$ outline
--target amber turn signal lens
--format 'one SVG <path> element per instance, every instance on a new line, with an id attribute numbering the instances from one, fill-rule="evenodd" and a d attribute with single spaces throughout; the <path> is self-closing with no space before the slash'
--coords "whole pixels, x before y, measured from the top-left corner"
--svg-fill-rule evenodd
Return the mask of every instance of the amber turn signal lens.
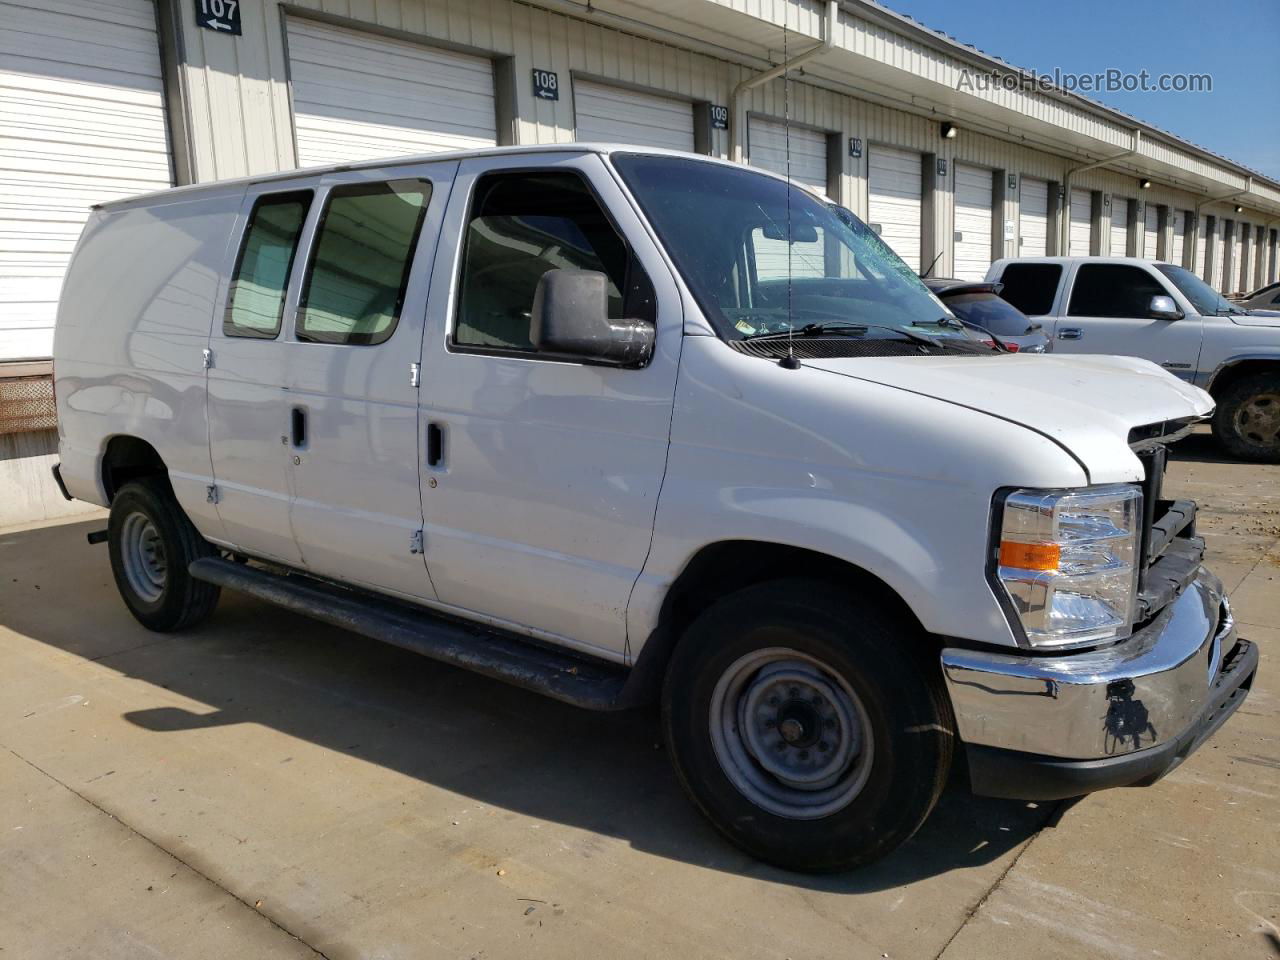
<path id="1" fill-rule="evenodd" d="M 1061 553 L 1061 545 L 1050 543 L 1028 543 L 1012 541 L 1001 541 L 999 557 L 1000 566 L 1031 570 L 1049 571 L 1058 569 Z"/>

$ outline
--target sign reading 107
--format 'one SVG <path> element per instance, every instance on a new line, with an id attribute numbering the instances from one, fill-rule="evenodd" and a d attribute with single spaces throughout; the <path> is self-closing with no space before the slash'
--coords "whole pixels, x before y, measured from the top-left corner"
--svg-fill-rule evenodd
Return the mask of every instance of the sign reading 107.
<path id="1" fill-rule="evenodd" d="M 194 0 L 195 6 L 196 23 L 199 27 L 235 36 L 242 35 L 240 8 L 239 0 Z"/>

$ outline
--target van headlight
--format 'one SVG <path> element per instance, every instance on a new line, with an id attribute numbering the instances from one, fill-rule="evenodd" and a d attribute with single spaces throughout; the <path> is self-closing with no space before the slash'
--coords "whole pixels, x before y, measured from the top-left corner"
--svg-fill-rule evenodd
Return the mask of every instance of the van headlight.
<path id="1" fill-rule="evenodd" d="M 995 585 L 1008 597 L 1015 633 L 1020 626 L 1031 646 L 1044 648 L 1085 645 L 1128 636 L 1132 629 L 1136 601 L 1142 493 L 1135 485 L 1119 484 L 1072 490 L 1016 490 L 997 503 L 994 527 L 1000 534 L 993 561 Z"/>

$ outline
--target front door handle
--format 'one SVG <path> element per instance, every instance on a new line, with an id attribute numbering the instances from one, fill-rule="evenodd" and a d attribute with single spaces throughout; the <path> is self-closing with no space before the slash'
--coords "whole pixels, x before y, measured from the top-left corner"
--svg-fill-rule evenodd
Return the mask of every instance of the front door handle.
<path id="1" fill-rule="evenodd" d="M 442 455 L 442 430 L 440 424 L 433 422 L 429 422 L 427 428 L 427 466 L 436 466 L 440 463 Z"/>
<path id="2" fill-rule="evenodd" d="M 1082 328 L 1074 327 L 1063 328 L 1058 331 L 1058 339 L 1063 340 L 1078 340 L 1082 338 L 1083 334 Z"/>
<path id="3" fill-rule="evenodd" d="M 291 413 L 291 421 L 292 445 L 296 448 L 305 447 L 307 439 L 306 418 L 306 411 L 300 407 L 293 407 Z"/>

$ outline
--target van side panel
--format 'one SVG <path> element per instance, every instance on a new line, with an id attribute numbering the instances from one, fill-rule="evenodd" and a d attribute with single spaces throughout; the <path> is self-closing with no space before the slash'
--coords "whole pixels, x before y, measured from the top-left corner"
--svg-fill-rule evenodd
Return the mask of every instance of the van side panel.
<path id="1" fill-rule="evenodd" d="M 224 290 L 228 247 L 240 209 L 244 186 L 202 193 L 189 199 L 131 205 L 96 213 L 88 221 L 69 268 L 60 297 L 54 341 L 55 391 L 59 416 L 61 471 L 69 492 L 77 498 L 107 506 L 101 473 L 101 459 L 112 436 L 135 436 L 151 444 L 166 464 L 177 499 L 203 534 L 216 535 L 220 527 L 214 507 L 206 502 L 211 472 L 207 431 L 204 356 L 214 312 Z"/>

